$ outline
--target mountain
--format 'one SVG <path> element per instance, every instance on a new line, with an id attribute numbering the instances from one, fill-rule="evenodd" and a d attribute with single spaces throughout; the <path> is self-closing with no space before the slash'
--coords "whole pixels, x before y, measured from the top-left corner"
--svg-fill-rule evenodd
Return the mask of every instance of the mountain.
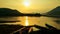
<path id="1" fill-rule="evenodd" d="M 45 14 L 46 16 L 51 17 L 57 17 L 55 18 L 59 17 L 60 19 L 60 6 L 57 7 L 50 11 Z"/>
<path id="2" fill-rule="evenodd" d="M 3 16 L 19 16 L 21 14 L 23 13 L 18 12 L 20 11 L 10 9 L 8 8 L 0 8 L 0 17 Z"/>
<path id="3" fill-rule="evenodd" d="M 1 17 L 5 16 L 3 17 L 10 16 L 8 17 L 15 16 L 33 16 L 38 17 L 42 15 L 38 13 L 35 14 L 31 13 L 22 13 L 16 10 L 14 10 L 7 8 L 0 8 L 0 17 Z"/>

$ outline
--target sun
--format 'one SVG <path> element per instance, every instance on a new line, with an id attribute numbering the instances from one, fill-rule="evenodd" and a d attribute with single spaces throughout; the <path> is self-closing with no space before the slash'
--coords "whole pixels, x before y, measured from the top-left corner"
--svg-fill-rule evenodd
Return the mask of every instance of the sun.
<path id="1" fill-rule="evenodd" d="M 23 3 L 24 6 L 26 7 L 30 6 L 30 2 L 27 0 L 25 0 Z"/>
<path id="2" fill-rule="evenodd" d="M 29 2 L 24 2 L 25 7 L 26 6 L 29 6 Z"/>

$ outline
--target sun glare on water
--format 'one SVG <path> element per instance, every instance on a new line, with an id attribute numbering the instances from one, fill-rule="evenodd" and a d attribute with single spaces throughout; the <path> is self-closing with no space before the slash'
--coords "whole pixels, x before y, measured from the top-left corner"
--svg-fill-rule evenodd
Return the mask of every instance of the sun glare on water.
<path id="1" fill-rule="evenodd" d="M 28 21 L 28 17 L 26 15 L 26 19 L 25 24 L 27 27 L 29 25 Z"/>

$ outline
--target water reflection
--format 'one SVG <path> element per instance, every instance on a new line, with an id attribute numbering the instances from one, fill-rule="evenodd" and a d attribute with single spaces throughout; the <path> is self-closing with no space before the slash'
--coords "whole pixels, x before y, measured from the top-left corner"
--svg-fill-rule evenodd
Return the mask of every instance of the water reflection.
<path id="1" fill-rule="evenodd" d="M 59 29 L 60 29 L 60 24 L 58 24 L 53 20 L 57 20 L 57 18 L 53 18 L 41 16 L 42 17 L 28 17 L 29 25 L 35 25 L 33 24 L 39 25 L 45 27 L 45 25 L 46 23 L 51 25 Z M 26 24 L 25 25 L 26 17 L 27 16 L 22 16 L 24 17 L 21 16 L 19 17 L 12 17 L 4 18 L 0 18 L 0 21 L 4 21 L 2 20 L 9 21 L 21 21 L 19 22 L 9 23 L 11 22 L 8 23 L 0 23 L 3 24 L 16 24 L 20 25 L 20 24 L 25 26 Z"/>

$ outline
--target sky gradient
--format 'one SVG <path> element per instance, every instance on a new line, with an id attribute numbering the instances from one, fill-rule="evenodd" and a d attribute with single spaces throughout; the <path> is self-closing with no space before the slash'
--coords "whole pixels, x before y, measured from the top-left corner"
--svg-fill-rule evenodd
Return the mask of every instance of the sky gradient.
<path id="1" fill-rule="evenodd" d="M 21 12 L 26 13 L 37 13 L 35 12 L 43 13 L 49 11 L 58 6 L 60 6 L 60 0 L 0 0 L 0 8 L 8 8 L 15 9 Z M 25 2 L 29 4 L 29 6 L 24 5 L 24 1 Z"/>

